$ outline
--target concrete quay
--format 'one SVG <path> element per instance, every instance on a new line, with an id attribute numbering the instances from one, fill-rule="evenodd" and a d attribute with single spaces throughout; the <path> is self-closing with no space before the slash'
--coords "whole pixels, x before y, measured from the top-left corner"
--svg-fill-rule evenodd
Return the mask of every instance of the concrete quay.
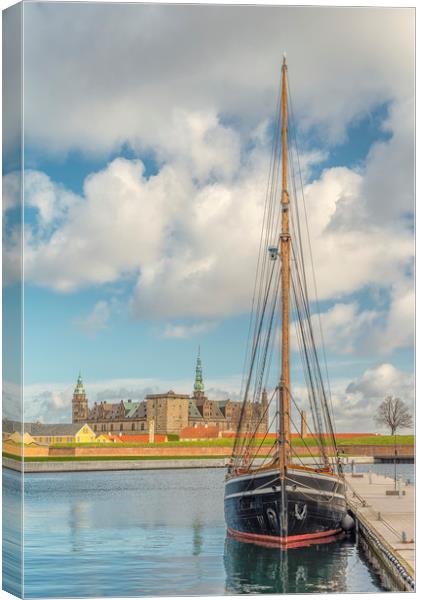
<path id="1" fill-rule="evenodd" d="M 132 460 L 90 460 L 85 461 L 81 460 L 75 461 L 34 461 L 22 463 L 23 462 L 3 456 L 2 466 L 16 471 L 28 473 L 67 472 L 100 471 L 135 470 L 181 469 L 194 468 L 221 468 L 225 467 L 227 463 L 227 459 L 223 458 L 201 459 L 192 459 Z"/>
<path id="2" fill-rule="evenodd" d="M 406 485 L 402 482 L 397 486 L 401 491 L 401 495 L 386 495 L 395 490 L 395 481 L 391 478 L 373 473 L 345 474 L 348 507 L 356 522 L 356 533 L 370 561 L 377 569 L 385 586 L 390 589 L 397 591 L 415 591 L 415 489 L 413 485 Z"/>
<path id="3" fill-rule="evenodd" d="M 121 460 L 80 460 L 54 461 L 54 459 L 47 461 L 26 461 L 24 471 L 28 473 L 54 472 L 97 471 L 136 470 L 167 469 L 204 468 L 223 468 L 227 465 L 229 458 L 225 457 L 217 458 L 206 458 L 182 459 L 171 458 L 156 460 L 157 459 Z M 366 456 L 356 456 L 343 458 L 343 464 L 374 464 L 374 457 Z M 22 472 L 22 462 L 5 456 L 3 456 L 3 467 Z M 307 457 L 300 458 L 299 464 L 314 465 L 314 459 Z"/>

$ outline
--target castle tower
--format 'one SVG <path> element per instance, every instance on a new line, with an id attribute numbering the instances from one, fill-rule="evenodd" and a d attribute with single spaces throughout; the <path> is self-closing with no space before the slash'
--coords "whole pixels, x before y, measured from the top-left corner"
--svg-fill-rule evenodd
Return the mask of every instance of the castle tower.
<path id="1" fill-rule="evenodd" d="M 75 423 L 83 422 L 84 424 L 88 419 L 88 402 L 80 372 L 79 374 L 76 386 L 73 394 L 72 403 L 72 422 Z"/>
<path id="2" fill-rule="evenodd" d="M 199 346 L 197 359 L 196 366 L 195 380 L 194 387 L 194 394 L 193 394 L 195 398 L 204 397 L 204 385 L 203 380 L 202 365 L 200 355 L 200 346 Z"/>

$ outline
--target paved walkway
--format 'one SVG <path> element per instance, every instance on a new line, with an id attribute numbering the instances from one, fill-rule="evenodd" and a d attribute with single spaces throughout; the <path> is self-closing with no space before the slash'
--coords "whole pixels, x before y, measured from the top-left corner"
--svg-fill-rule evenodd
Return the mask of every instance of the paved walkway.
<path id="1" fill-rule="evenodd" d="M 406 494 L 401 496 L 386 496 L 386 490 L 395 490 L 395 483 L 393 479 L 381 475 L 365 473 L 354 477 L 349 473 L 345 477 L 348 488 L 347 497 L 349 503 L 358 514 L 363 516 L 373 532 L 381 536 L 389 545 L 398 560 L 403 559 L 412 570 L 413 576 L 415 568 L 415 489 L 413 485 L 401 484 L 401 489 Z M 408 541 L 403 544 L 402 537 L 404 531 Z"/>

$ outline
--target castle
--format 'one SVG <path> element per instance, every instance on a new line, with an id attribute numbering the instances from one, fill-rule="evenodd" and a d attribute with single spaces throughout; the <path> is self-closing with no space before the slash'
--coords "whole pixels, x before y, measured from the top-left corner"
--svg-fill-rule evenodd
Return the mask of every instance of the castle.
<path id="1" fill-rule="evenodd" d="M 193 395 L 178 394 L 171 390 L 166 393 L 147 395 L 143 401 L 122 400 L 118 403 L 96 402 L 90 409 L 81 376 L 78 377 L 72 400 L 72 423 L 88 423 L 95 433 L 147 433 L 152 425 L 157 434 L 178 434 L 187 427 L 215 427 L 220 432 L 235 432 L 240 419 L 242 403 L 229 400 L 211 400 L 205 394 L 200 351 L 198 352 Z M 247 403 L 244 410 L 245 425 L 243 430 L 253 432 L 266 432 L 268 427 L 267 392 L 263 391 L 260 403 Z"/>

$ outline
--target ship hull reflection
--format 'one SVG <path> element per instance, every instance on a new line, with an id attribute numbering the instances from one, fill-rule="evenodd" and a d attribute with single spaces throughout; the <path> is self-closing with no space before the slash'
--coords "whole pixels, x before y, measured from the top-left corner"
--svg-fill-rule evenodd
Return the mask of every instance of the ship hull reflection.
<path id="1" fill-rule="evenodd" d="M 354 544 L 345 536 L 329 543 L 322 543 L 291 550 L 285 550 L 275 546 L 251 543 L 241 541 L 228 534 L 225 541 L 224 560 L 226 576 L 226 592 L 231 594 L 248 593 L 269 593 L 342 592 L 346 592 L 346 572 L 348 557 L 354 548 Z"/>

